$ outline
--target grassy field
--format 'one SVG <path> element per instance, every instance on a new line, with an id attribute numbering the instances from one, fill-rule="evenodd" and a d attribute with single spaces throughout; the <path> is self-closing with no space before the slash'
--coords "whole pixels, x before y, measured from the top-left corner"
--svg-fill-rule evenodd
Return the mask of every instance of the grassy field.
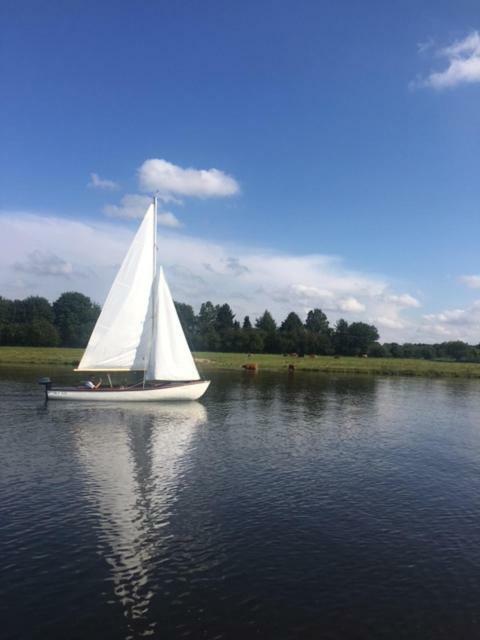
<path id="1" fill-rule="evenodd" d="M 244 364 L 254 363 L 258 365 L 258 370 L 287 370 L 290 364 L 294 365 L 296 371 L 315 371 L 327 373 L 341 373 L 416 376 L 433 377 L 447 377 L 480 378 L 480 364 L 469 363 L 441 362 L 412 359 L 339 357 L 323 356 L 298 358 L 279 355 L 253 355 L 249 357 L 244 354 L 228 353 L 199 353 L 195 354 L 197 362 L 204 368 L 227 369 L 239 369 Z"/>
<path id="2" fill-rule="evenodd" d="M 0 347 L 0 365 L 63 365 L 76 366 L 78 363 L 83 353 L 83 349 L 71 348 L 35 347 Z"/>
<path id="3" fill-rule="evenodd" d="M 200 370 L 218 369 L 241 370 L 243 364 L 256 364 L 259 371 L 268 370 L 287 371 L 289 365 L 293 365 L 296 371 L 316 371 L 326 373 L 340 373 L 440 377 L 480 378 L 480 364 L 429 361 L 408 359 L 366 358 L 344 357 L 337 358 L 325 356 L 297 358 L 278 355 L 253 355 L 249 357 L 245 354 L 229 353 L 198 352 L 194 354 Z M 0 365 L 63 365 L 74 367 L 80 360 L 83 350 L 79 349 L 16 347 L 0 347 Z"/>

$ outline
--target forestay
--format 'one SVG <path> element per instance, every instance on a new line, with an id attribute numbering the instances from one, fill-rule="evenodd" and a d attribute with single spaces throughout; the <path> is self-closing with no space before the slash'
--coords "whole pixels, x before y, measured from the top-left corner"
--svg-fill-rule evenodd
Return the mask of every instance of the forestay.
<path id="1" fill-rule="evenodd" d="M 152 316 L 149 306 L 154 270 L 154 259 L 153 250 L 155 239 L 154 218 L 154 204 L 149 207 L 115 279 L 91 336 L 85 352 L 77 370 L 106 370 L 110 371 L 123 370 L 145 370 L 147 362 L 152 333 L 151 320 Z"/>
<path id="2" fill-rule="evenodd" d="M 163 273 L 164 268 L 160 267 L 152 292 L 154 325 L 153 326 L 151 350 L 146 375 L 146 380 L 191 381 L 200 379 L 199 375 L 179 320 L 171 294 Z"/>

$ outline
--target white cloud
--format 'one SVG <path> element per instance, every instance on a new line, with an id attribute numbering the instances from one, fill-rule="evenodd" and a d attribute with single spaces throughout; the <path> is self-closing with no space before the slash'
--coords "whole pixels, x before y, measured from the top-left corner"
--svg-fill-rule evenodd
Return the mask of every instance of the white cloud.
<path id="1" fill-rule="evenodd" d="M 173 213 L 169 212 L 158 212 L 157 216 L 157 220 L 158 224 L 164 226 L 174 228 L 178 228 L 184 225 L 176 218 L 176 217 Z"/>
<path id="2" fill-rule="evenodd" d="M 415 298 L 409 294 L 403 294 L 399 295 L 389 295 L 387 299 L 391 302 L 396 304 L 400 307 L 410 308 L 416 308 L 421 306 L 420 302 Z"/>
<path id="3" fill-rule="evenodd" d="M 477 31 L 473 31 L 462 40 L 454 42 L 453 44 L 440 50 L 440 54 L 445 56 L 454 57 L 464 55 L 479 55 L 480 45 L 480 36 Z"/>
<path id="4" fill-rule="evenodd" d="M 217 169 L 200 170 L 191 168 L 182 168 L 163 159 L 147 159 L 137 171 L 141 189 L 147 192 L 158 192 L 164 198 L 169 198 L 177 196 L 206 198 L 215 197 L 224 197 L 237 194 L 240 190 L 238 183 L 233 177 Z"/>
<path id="5" fill-rule="evenodd" d="M 473 289 L 480 288 L 480 275 L 464 275 L 459 277 L 460 282 Z"/>
<path id="6" fill-rule="evenodd" d="M 357 313 L 365 311 L 366 307 L 365 304 L 360 303 L 357 299 L 350 295 L 349 297 L 338 300 L 338 306 L 339 310 L 348 313 Z"/>
<path id="7" fill-rule="evenodd" d="M 131 230 L 110 224 L 87 223 L 50 216 L 46 216 L 23 212 L 1 212 L 0 220 L 0 295 L 11 298 L 22 298 L 28 295 L 44 295 L 50 299 L 54 299 L 65 290 L 78 290 L 90 295 L 97 301 L 103 301 L 108 289 L 107 282 L 113 278 L 115 271 L 125 252 L 125 248 L 131 236 Z M 48 257 L 53 255 L 70 265 L 57 270 L 56 277 L 44 278 L 45 270 L 48 270 Z"/>
<path id="8" fill-rule="evenodd" d="M 320 254 L 296 255 L 247 246 L 224 245 L 165 229 L 158 237 L 160 263 L 164 265 L 175 299 L 193 304 L 198 309 L 201 302 L 211 299 L 215 303 L 229 302 L 240 321 L 247 313 L 252 318 L 258 317 L 267 307 L 279 322 L 292 310 L 304 317 L 309 309 L 318 306 L 326 312 L 332 324 L 341 316 L 350 321 L 362 320 L 379 326 L 383 340 L 401 340 L 415 330 L 415 323 L 405 315 L 405 306 L 413 306 L 408 294 L 396 293 L 387 278 L 349 269 L 340 258 Z M 34 293 L 54 299 L 65 290 L 78 290 L 102 303 L 133 234 L 132 228 L 114 221 L 96 222 L 82 222 L 56 217 L 48 217 L 18 212 L 4 213 L 0 217 L 2 232 L 0 236 L 0 295 L 7 297 L 23 297 Z M 55 278 L 44 278 L 34 270 L 19 270 L 15 265 L 28 263 L 30 255 L 37 250 L 43 256 L 58 255 L 61 247 L 61 260 L 68 260 L 72 266 L 71 273 L 61 273 Z"/>
<path id="9" fill-rule="evenodd" d="M 201 170 L 179 167 L 163 159 L 149 159 L 144 162 L 138 170 L 138 177 L 141 190 L 145 192 L 155 192 L 158 197 L 158 201 L 164 204 L 168 203 L 183 204 L 179 197 L 195 197 L 202 198 L 231 196 L 239 192 L 239 186 L 234 178 L 219 170 L 215 169 Z M 136 219 L 142 217 L 151 201 L 150 196 L 141 194 L 126 194 L 121 199 L 119 204 L 108 204 L 103 207 L 103 212 L 106 216 L 128 219 Z M 164 226 L 176 228 L 183 226 L 174 214 L 168 211 L 159 211 L 158 216 L 158 223 Z M 118 186 L 111 181 L 102 179 L 96 174 L 92 173 L 90 186 L 112 189 Z"/>
<path id="10" fill-rule="evenodd" d="M 480 35 L 478 31 L 473 31 L 463 39 L 436 51 L 436 56 L 446 58 L 447 62 L 447 67 L 440 71 L 433 71 L 425 78 L 419 78 L 410 84 L 412 88 L 427 87 L 433 88 L 438 90 L 452 87 L 463 84 L 480 82 Z"/>
<path id="11" fill-rule="evenodd" d="M 288 292 L 281 291 L 276 294 L 277 299 L 287 301 L 288 299 L 295 298 L 301 303 L 303 308 L 307 309 L 313 306 L 320 306 L 324 311 L 331 312 L 357 313 L 364 312 L 366 307 L 353 296 L 339 297 L 334 291 L 327 289 L 321 289 L 315 286 L 310 286 L 302 284 L 293 284 Z"/>
<path id="12" fill-rule="evenodd" d="M 126 219 L 141 219 L 145 213 L 152 200 L 150 196 L 135 194 L 127 194 L 121 198 L 120 205 L 109 204 L 104 206 L 103 211 L 107 216 Z M 173 213 L 165 211 L 159 211 L 157 217 L 158 224 L 164 226 L 175 228 L 183 226 Z"/>
<path id="13" fill-rule="evenodd" d="M 405 328 L 405 322 L 396 318 L 380 316 L 376 319 L 376 323 L 380 329 L 385 328 L 389 329 L 400 330 Z"/>
<path id="14" fill-rule="evenodd" d="M 149 196 L 134 194 L 127 194 L 122 197 L 119 205 L 109 204 L 104 206 L 103 211 L 107 216 L 128 219 L 138 219 L 143 217 L 152 200 Z"/>
<path id="15" fill-rule="evenodd" d="M 475 344 L 480 343 L 480 300 L 476 300 L 473 304 L 466 308 L 448 309 L 436 314 L 427 314 L 423 316 L 423 331 L 441 341 L 448 340 L 463 340 Z"/>
<path id="16" fill-rule="evenodd" d="M 26 256 L 24 261 L 14 263 L 13 268 L 17 271 L 38 276 L 68 276 L 72 275 L 73 267 L 71 263 L 50 252 L 43 252 L 39 250 L 34 250 Z"/>
<path id="17" fill-rule="evenodd" d="M 106 190 L 116 190 L 119 188 L 119 184 L 111 180 L 102 178 L 96 173 L 91 172 L 90 176 L 90 180 L 87 186 L 91 188 L 101 189 Z"/>

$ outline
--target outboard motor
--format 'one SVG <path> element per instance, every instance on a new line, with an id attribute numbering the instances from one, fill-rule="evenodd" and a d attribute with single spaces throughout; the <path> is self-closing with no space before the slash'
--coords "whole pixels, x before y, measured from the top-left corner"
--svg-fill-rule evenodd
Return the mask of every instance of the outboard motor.
<path id="1" fill-rule="evenodd" d="M 52 383 L 51 379 L 48 377 L 43 377 L 38 380 L 38 384 L 43 385 L 45 389 L 45 400 L 48 401 L 48 391 L 51 387 Z"/>

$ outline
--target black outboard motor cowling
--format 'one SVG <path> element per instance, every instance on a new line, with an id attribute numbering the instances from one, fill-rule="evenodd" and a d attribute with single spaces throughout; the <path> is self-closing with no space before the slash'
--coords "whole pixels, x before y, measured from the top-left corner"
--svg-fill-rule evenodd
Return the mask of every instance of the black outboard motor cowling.
<path id="1" fill-rule="evenodd" d="M 52 380 L 48 377 L 43 377 L 38 380 L 38 384 L 43 385 L 45 389 L 45 399 L 48 400 L 48 389 L 50 389 L 52 385 Z"/>

